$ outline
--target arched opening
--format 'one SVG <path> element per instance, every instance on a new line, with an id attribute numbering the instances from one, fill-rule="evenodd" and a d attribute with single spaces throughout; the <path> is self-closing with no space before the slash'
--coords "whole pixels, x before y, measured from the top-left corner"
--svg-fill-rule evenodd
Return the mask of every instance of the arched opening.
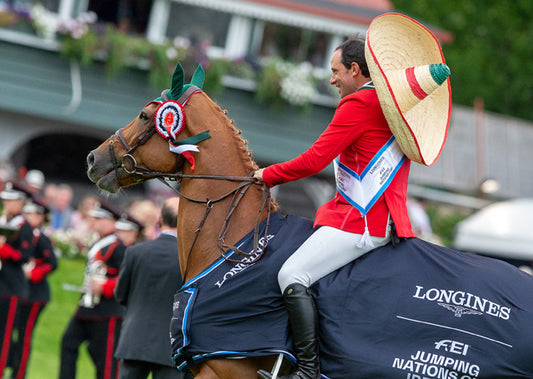
<path id="1" fill-rule="evenodd" d="M 86 175 L 86 157 L 89 152 L 103 142 L 103 139 L 75 134 L 47 134 L 33 139 L 28 142 L 14 154 L 12 161 L 28 169 L 37 169 L 45 173 L 47 180 L 54 181 L 68 182 L 74 184 L 81 184 L 92 185 Z"/>

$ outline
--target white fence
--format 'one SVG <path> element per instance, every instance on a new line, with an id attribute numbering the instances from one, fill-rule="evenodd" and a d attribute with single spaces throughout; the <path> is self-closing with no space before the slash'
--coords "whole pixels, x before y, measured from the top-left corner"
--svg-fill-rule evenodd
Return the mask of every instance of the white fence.
<path id="1" fill-rule="evenodd" d="M 446 144 L 438 161 L 431 168 L 413 163 L 410 176 L 412 184 L 428 185 L 475 195 L 484 180 L 489 179 L 496 180 L 500 187 L 493 195 L 504 198 L 533 197 L 533 124 L 517 119 L 487 112 L 477 113 L 471 108 L 454 105 L 452 109 L 452 118 Z"/>

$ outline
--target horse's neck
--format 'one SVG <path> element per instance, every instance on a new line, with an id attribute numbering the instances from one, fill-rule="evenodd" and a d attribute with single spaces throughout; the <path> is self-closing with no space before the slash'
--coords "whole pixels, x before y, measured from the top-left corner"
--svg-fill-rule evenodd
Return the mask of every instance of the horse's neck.
<path id="1" fill-rule="evenodd" d="M 209 211 L 207 204 L 194 202 L 184 199 L 180 203 L 180 207 L 178 219 L 178 229 L 180 257 L 182 268 L 182 274 L 186 271 L 186 280 L 193 278 L 220 256 L 217 240 L 223 228 L 234 195 L 230 195 L 215 203 Z M 195 153 L 196 161 L 196 167 L 193 174 L 199 174 L 225 176 L 246 176 L 253 169 L 253 163 L 249 157 L 242 140 L 237 136 L 234 128 L 226 123 L 226 118 L 214 117 L 210 122 L 209 127 L 212 138 L 200 143 L 200 153 Z M 260 210 L 263 191 L 259 185 L 252 183 L 233 212 L 224 242 L 229 245 L 235 244 L 250 231 L 254 228 Z M 239 186 L 239 182 L 224 180 L 190 179 L 183 179 L 180 189 L 183 195 L 202 201 L 215 201 L 230 193 Z M 197 237 L 197 229 L 201 229 Z M 261 218 L 264 219 L 265 211 Z"/>

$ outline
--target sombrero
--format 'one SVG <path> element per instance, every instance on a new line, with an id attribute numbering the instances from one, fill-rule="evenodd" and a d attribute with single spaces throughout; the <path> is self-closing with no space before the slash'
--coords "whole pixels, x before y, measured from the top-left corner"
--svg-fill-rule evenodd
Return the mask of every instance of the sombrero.
<path id="1" fill-rule="evenodd" d="M 413 161 L 429 166 L 435 163 L 441 152 L 447 136 L 451 107 L 451 91 L 449 79 L 450 71 L 446 64 L 437 38 L 423 25 L 404 15 L 396 13 L 386 13 L 375 18 L 371 23 L 367 32 L 365 54 L 371 77 L 374 83 L 381 106 L 390 128 L 405 155 Z"/>

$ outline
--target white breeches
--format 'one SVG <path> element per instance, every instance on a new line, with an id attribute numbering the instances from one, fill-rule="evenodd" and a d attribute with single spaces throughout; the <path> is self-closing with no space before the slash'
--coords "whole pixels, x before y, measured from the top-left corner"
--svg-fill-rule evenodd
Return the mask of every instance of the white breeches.
<path id="1" fill-rule="evenodd" d="M 373 249 L 387 244 L 390 240 L 390 225 L 387 229 L 386 237 L 378 237 L 370 236 L 374 246 L 373 248 L 363 247 L 357 247 L 363 235 L 348 232 L 335 228 L 326 226 L 322 226 L 309 237 L 282 266 L 278 274 L 278 281 L 282 294 L 287 286 L 294 283 L 298 283 L 308 287 L 323 277 L 356 259 Z"/>

